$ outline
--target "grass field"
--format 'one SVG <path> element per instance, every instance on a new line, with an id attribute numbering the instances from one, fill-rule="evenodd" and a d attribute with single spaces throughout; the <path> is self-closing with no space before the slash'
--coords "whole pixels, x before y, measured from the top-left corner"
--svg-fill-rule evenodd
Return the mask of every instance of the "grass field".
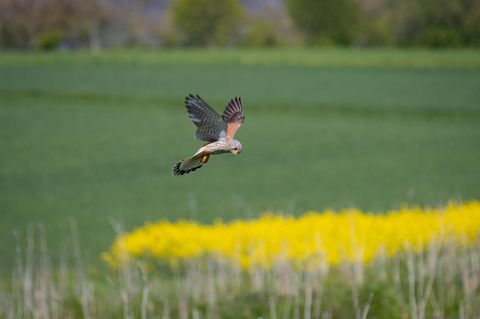
<path id="1" fill-rule="evenodd" d="M 353 207 L 376 211 L 397 208 L 403 203 L 439 206 L 452 199 L 466 200 L 480 197 L 480 56 L 479 51 L 439 52 L 417 51 L 328 51 L 167 52 L 114 52 L 91 56 L 85 53 L 29 55 L 0 53 L 0 243 L 11 243 L 14 229 L 24 234 L 28 227 L 41 223 L 46 226 L 50 252 L 57 254 L 70 232 L 69 224 L 73 219 L 78 227 L 81 246 L 89 261 L 98 261 L 99 253 L 109 247 L 115 235 L 112 223 L 120 222 L 127 230 L 148 220 L 190 218 L 203 222 L 255 217 L 267 210 L 298 214 L 310 209 Z M 243 96 L 247 121 L 237 134 L 245 149 L 240 157 L 222 156 L 212 158 L 206 167 L 188 176 L 174 177 L 170 170 L 176 162 L 194 151 L 201 143 L 193 139 L 194 128 L 186 116 L 183 100 L 187 93 L 198 93 L 220 111 L 231 96 Z M 9 265 L 14 257 L 14 244 L 1 244 L 0 263 Z"/>

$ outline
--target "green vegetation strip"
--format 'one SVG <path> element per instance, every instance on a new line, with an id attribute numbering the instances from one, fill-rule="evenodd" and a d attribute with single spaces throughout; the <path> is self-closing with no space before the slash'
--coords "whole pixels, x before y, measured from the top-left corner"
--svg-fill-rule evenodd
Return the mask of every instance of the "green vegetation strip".
<path id="1" fill-rule="evenodd" d="M 408 50 L 388 49 L 290 49 L 248 49 L 230 50 L 222 49 L 202 50 L 198 49 L 184 50 L 177 50 L 173 49 L 153 51 L 125 50 L 114 50 L 93 54 L 87 51 L 73 52 L 22 53 L 18 52 L 6 52 L 0 53 L 0 64 L 42 64 L 63 63 L 138 64 L 230 64 L 249 65 L 294 65 L 317 66 L 340 66 L 373 67 L 377 66 L 434 68 L 438 67 L 457 68 L 480 68 L 480 51 L 475 49 L 441 50 L 412 49 Z"/>

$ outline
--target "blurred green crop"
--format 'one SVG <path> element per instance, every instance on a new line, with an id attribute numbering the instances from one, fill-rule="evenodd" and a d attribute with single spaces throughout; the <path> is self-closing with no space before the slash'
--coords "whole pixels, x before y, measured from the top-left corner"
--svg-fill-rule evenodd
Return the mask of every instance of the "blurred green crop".
<path id="1" fill-rule="evenodd" d="M 397 207 L 403 203 L 438 205 L 452 199 L 463 200 L 478 198 L 480 186 L 480 89 L 480 57 L 477 51 L 366 51 L 312 50 L 254 51 L 222 51 L 112 52 L 100 55 L 51 53 L 21 55 L 6 53 L 0 55 L 0 242 L 11 242 L 13 230 L 24 232 L 29 225 L 45 224 L 53 253 L 63 247 L 59 238 L 68 237 L 70 220 L 76 220 L 83 249 L 94 259 L 110 244 L 114 236 L 112 223 L 120 222 L 127 230 L 148 220 L 190 218 L 209 223 L 217 218 L 227 219 L 253 217 L 267 210 L 298 214 L 310 209 L 353 207 L 378 211 Z M 237 134 L 245 149 L 241 156 L 216 156 L 203 168 L 187 176 L 177 177 L 170 174 L 173 164 L 197 150 L 202 143 L 193 139 L 194 127 L 188 118 L 183 104 L 184 96 L 189 93 L 199 94 L 220 112 L 231 97 L 242 96 L 245 106 L 246 122 Z M 14 244 L 0 246 L 1 263 L 11 263 Z"/>

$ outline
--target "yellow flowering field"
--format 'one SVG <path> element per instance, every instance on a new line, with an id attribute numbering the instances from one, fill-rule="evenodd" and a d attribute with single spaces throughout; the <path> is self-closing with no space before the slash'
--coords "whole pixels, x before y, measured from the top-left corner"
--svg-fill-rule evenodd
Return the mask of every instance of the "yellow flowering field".
<path id="1" fill-rule="evenodd" d="M 343 261 L 359 261 L 367 263 L 380 253 L 390 256 L 394 255 L 408 247 L 416 251 L 420 251 L 434 241 L 452 240 L 462 245 L 467 245 L 476 241 L 480 232 L 480 202 L 472 201 L 467 203 L 451 203 L 441 208 L 402 207 L 402 209 L 379 214 L 366 213 L 356 209 L 347 209 L 336 212 L 328 210 L 320 213 L 311 211 L 299 217 L 276 215 L 268 212 L 257 219 L 227 222 L 217 221 L 211 225 L 204 225 L 191 221 L 182 220 L 177 222 L 161 221 L 150 223 L 116 238 L 109 252 L 103 253 L 103 257 L 112 267 L 129 260 L 143 258 L 152 258 L 175 265 L 181 262 L 208 256 L 224 261 L 236 263 L 245 269 L 255 266 L 270 267 L 277 262 L 287 261 L 300 266 L 321 264 L 336 265 Z"/>

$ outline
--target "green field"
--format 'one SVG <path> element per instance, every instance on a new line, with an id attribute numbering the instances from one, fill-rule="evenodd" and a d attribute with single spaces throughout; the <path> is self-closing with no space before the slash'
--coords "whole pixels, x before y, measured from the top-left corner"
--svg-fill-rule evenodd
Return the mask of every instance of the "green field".
<path id="1" fill-rule="evenodd" d="M 51 251 L 56 254 L 69 237 L 71 220 L 77 224 L 82 248 L 93 262 L 111 244 L 115 233 L 111 224 L 119 222 L 126 230 L 150 220 L 190 218 L 209 223 L 217 218 L 228 219 L 254 217 L 267 210 L 298 214 L 305 211 L 354 206 L 365 210 L 380 211 L 398 207 L 403 203 L 440 206 L 449 200 L 466 200 L 480 197 L 480 51 L 440 52 L 416 51 L 295 51 L 232 51 L 151 52 L 113 52 L 92 56 L 85 53 L 67 54 L 0 54 L 0 243 L 0 264 L 10 264 L 14 257 L 13 230 L 25 234 L 26 229 L 40 223 L 46 226 Z M 183 102 L 187 93 L 199 94 L 220 111 L 232 96 L 242 96 L 245 105 L 246 121 L 237 136 L 245 148 L 240 157 L 218 156 L 193 174 L 176 178 L 170 171 L 176 162 L 194 152 L 202 143 L 193 139 L 194 127 L 187 117 Z"/>

